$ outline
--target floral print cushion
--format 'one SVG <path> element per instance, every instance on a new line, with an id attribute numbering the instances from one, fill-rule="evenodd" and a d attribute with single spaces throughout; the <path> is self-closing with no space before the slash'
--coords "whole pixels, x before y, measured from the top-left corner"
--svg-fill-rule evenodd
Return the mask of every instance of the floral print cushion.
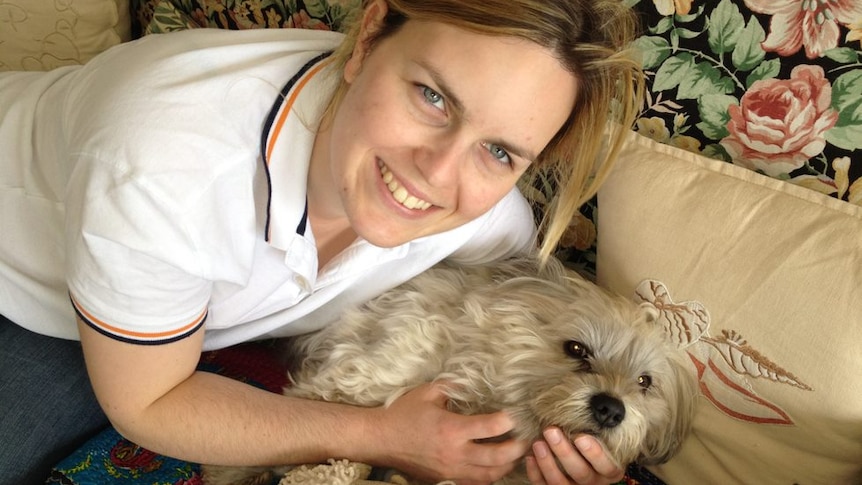
<path id="1" fill-rule="evenodd" d="M 636 130 L 657 140 L 735 164 L 854 203 L 862 205 L 862 159 L 852 151 L 862 148 L 862 66 L 859 40 L 862 36 L 862 2 L 845 0 L 757 0 L 706 2 L 640 1 L 647 31 L 637 42 L 644 53 L 644 65 L 649 77 L 648 99 Z"/>
<path id="2" fill-rule="evenodd" d="M 754 170 L 762 174 L 812 189 L 852 204 L 862 205 L 862 55 L 862 2 L 855 0 L 627 0 L 641 17 L 643 32 L 637 40 L 647 77 L 646 101 L 634 130 L 655 140 Z M 589 274 L 595 274 L 596 199 L 584 206 L 582 216 L 575 218 L 561 244 L 559 256 Z M 532 194 L 541 205 L 551 194 Z"/>
<path id="3" fill-rule="evenodd" d="M 342 31 L 348 16 L 357 10 L 361 0 L 131 0 L 130 5 L 132 12 L 132 31 L 136 36 L 202 27 L 230 29 L 274 28 L 303 28 Z"/>

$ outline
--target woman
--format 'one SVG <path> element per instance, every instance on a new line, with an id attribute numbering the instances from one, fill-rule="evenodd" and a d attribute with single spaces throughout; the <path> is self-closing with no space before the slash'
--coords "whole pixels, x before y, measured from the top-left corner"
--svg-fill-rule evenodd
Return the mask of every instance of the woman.
<path id="1" fill-rule="evenodd" d="M 44 477 L 42 468 L 103 423 L 87 388 L 77 344 L 59 339 L 81 340 L 87 375 L 103 412 L 125 437 L 153 451 L 190 461 L 228 465 L 317 462 L 335 456 L 393 466 L 429 480 L 452 478 L 463 484 L 489 483 L 511 470 L 532 445 L 527 465 L 533 483 L 605 483 L 622 475 L 590 436 L 577 437 L 573 445 L 552 427 L 542 443 L 477 443 L 505 433 L 513 424 L 505 413 L 466 417 L 447 412 L 440 388 L 429 384 L 411 392 L 386 409 L 367 409 L 291 399 L 208 373 L 194 372 L 201 352 L 259 338 L 286 336 L 321 328 L 345 306 L 369 298 L 447 258 L 467 263 L 492 261 L 534 248 L 532 211 L 513 186 L 540 170 L 554 174 L 560 195 L 543 224 L 542 257 L 549 256 L 577 207 L 595 192 L 614 155 L 621 130 L 630 125 L 638 94 L 638 68 L 622 51 L 634 31 L 631 14 L 615 0 L 557 1 L 368 0 L 349 36 L 307 31 L 194 31 L 150 37 L 109 50 L 86 65 L 41 73 L 0 74 L 0 141 L 5 161 L 0 173 L 4 235 L 0 256 L 0 331 L 7 348 L 0 357 L 3 404 L 15 417 L 1 428 L 3 477 L 22 477 L 16 484 Z M 11 451 L 8 438 L 33 434 L 33 422 L 61 422 L 61 431 L 37 431 L 37 443 L 53 443 L 41 458 L 24 444 Z M 36 360 L 40 368 L 21 370 L 26 359 Z M 610 125 L 610 150 L 600 150 Z M 82 400 L 66 417 L 71 397 Z M 63 396 L 49 399 L 45 387 Z"/>

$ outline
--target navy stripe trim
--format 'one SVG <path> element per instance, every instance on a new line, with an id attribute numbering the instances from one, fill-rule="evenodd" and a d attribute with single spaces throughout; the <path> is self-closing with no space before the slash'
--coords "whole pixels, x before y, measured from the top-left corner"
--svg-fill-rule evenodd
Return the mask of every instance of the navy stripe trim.
<path id="1" fill-rule="evenodd" d="M 260 150 L 266 176 L 268 188 L 267 212 L 264 236 L 266 241 L 269 242 L 270 213 L 272 197 L 272 184 L 268 167 L 268 161 L 266 158 L 266 152 L 267 142 L 273 125 L 278 115 L 279 110 L 290 92 L 303 75 L 315 65 L 330 56 L 333 52 L 329 51 L 321 54 L 308 61 L 287 83 L 283 88 L 273 105 L 266 119 L 262 133 Z M 304 235 L 307 226 L 308 206 L 306 200 L 305 210 L 296 231 L 299 234 Z"/>
<path id="2" fill-rule="evenodd" d="M 208 317 L 208 313 L 202 318 L 200 323 L 185 333 L 167 339 L 151 340 L 138 340 L 120 336 L 107 331 L 92 322 L 83 315 L 73 303 L 72 306 L 78 317 L 89 327 L 102 335 L 112 339 L 113 340 L 135 345 L 143 345 L 150 346 L 168 344 L 182 340 L 197 332 L 205 323 Z"/>

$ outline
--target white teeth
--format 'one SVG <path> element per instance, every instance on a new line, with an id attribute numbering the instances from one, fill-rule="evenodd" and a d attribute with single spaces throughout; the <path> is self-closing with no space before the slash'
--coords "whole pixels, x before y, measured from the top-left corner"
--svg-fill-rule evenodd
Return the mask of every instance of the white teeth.
<path id="1" fill-rule="evenodd" d="M 408 194 L 406 190 L 402 187 L 398 186 L 394 181 L 390 186 L 390 187 L 394 185 L 396 187 L 394 191 L 390 189 L 394 197 L 397 201 L 403 205 L 407 198 L 408 198 Z"/>
<path id="2" fill-rule="evenodd" d="M 409 194 L 407 190 L 398 183 L 391 171 L 383 163 L 378 161 L 378 165 L 381 171 L 383 181 L 387 186 L 396 201 L 409 209 L 417 209 L 423 211 L 431 207 L 430 203 Z"/>

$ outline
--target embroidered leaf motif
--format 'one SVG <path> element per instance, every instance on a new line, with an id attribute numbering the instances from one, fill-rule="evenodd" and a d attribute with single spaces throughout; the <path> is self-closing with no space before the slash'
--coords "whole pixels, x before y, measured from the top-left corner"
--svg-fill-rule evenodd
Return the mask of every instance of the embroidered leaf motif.
<path id="1" fill-rule="evenodd" d="M 705 363 L 692 355 L 688 354 L 696 368 L 701 392 L 705 398 L 726 415 L 743 421 L 760 424 L 787 425 L 794 425 L 793 421 L 785 411 L 776 405 L 762 398 L 749 389 L 739 383 L 730 375 L 726 374 L 710 357 Z"/>
<path id="2" fill-rule="evenodd" d="M 802 382 L 795 376 L 782 368 L 751 347 L 738 333 L 732 330 L 722 330 L 722 335 L 718 337 L 702 337 L 701 340 L 716 349 L 731 368 L 738 373 L 783 383 L 805 390 L 812 390 L 812 388 Z"/>
<path id="3" fill-rule="evenodd" d="M 746 376 L 763 379 L 809 391 L 813 389 L 791 373 L 780 367 L 752 347 L 734 330 L 724 330 L 718 338 L 708 335 L 710 316 L 704 305 L 696 301 L 674 302 L 667 287 L 662 282 L 648 279 L 641 282 L 635 290 L 635 299 L 655 306 L 659 312 L 658 324 L 662 325 L 671 340 L 688 354 L 696 369 L 702 395 L 723 413 L 734 418 L 753 423 L 780 425 L 794 425 L 794 420 L 779 405 L 757 395 Z"/>
<path id="4" fill-rule="evenodd" d="M 710 319 L 708 311 L 701 303 L 694 301 L 690 302 L 674 303 L 670 296 L 666 287 L 663 283 L 653 280 L 645 280 L 635 290 L 636 297 L 641 301 L 653 304 L 660 312 L 659 322 L 670 337 L 680 348 L 688 347 L 703 337 L 708 329 Z"/>

